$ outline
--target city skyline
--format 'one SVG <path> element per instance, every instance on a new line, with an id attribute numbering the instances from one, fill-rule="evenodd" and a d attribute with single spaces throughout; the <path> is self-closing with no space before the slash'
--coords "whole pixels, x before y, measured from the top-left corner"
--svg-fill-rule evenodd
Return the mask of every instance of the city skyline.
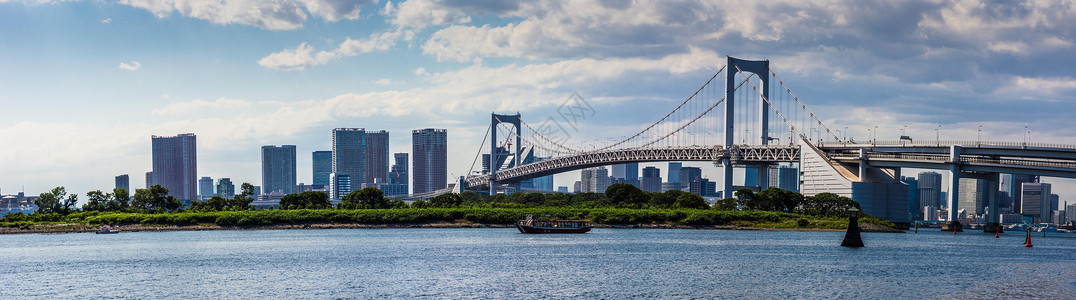
<path id="1" fill-rule="evenodd" d="M 702 2 L 675 5 L 643 1 L 619 6 L 590 3 L 534 2 L 485 7 L 413 1 L 322 8 L 303 3 L 288 11 L 263 10 L 258 2 L 148 3 L 0 1 L 0 25 L 21 30 L 0 33 L 5 88 L 0 90 L 6 112 L 0 140 L 17 146 L 0 147 L 0 191 L 35 195 L 61 185 L 78 193 L 110 187 L 118 173 L 136 177 L 153 168 L 145 136 L 191 132 L 199 135 L 198 176 L 234 178 L 236 182 L 260 183 L 258 147 L 269 144 L 297 145 L 298 154 L 331 148 L 323 133 L 338 127 L 380 128 L 394 133 L 429 127 L 450 129 L 449 175 L 465 175 L 481 142 L 489 112 L 521 112 L 523 119 L 537 124 L 575 91 L 594 105 L 596 113 L 570 139 L 580 145 L 632 132 L 658 118 L 637 107 L 670 107 L 713 73 L 724 55 L 770 59 L 775 69 L 827 123 L 861 140 L 877 125 L 878 139 L 894 139 L 902 133 L 918 139 L 974 140 L 981 139 L 1076 144 L 1076 134 L 1066 112 L 1073 111 L 1076 83 L 1071 72 L 1075 15 L 1072 3 L 894 3 L 882 6 L 852 1 L 831 6 L 807 2 L 730 5 Z M 1043 177 L 1064 200 L 1076 197 L 1074 181 Z M 410 152 L 407 134 L 396 134 L 389 142 L 389 153 Z M 311 164 L 303 154 L 298 162 L 299 182 L 311 183 Z M 579 172 L 556 175 L 557 186 L 571 185 Z M 699 166 L 711 181 L 722 178 L 714 170 Z"/>

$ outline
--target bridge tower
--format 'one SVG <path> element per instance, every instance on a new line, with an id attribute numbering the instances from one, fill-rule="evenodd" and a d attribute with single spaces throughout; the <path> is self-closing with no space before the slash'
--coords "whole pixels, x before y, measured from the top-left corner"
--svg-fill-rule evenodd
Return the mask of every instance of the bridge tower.
<path id="1" fill-rule="evenodd" d="M 514 152 L 511 152 L 516 158 L 512 167 L 518 167 L 522 161 L 520 158 L 522 140 L 521 137 L 521 116 L 519 113 L 512 115 L 504 115 L 493 113 L 491 119 L 491 135 L 489 167 L 490 180 L 489 185 L 489 195 L 496 195 L 496 189 L 497 185 L 494 180 L 496 172 L 500 167 L 498 154 L 499 154 L 497 143 L 498 124 L 503 123 L 512 124 L 515 128 L 515 139 Z M 521 189 L 521 183 L 517 181 L 514 185 L 518 193 Z"/>
<path id="2" fill-rule="evenodd" d="M 758 100 L 759 123 L 757 128 L 758 140 L 762 145 L 767 145 L 769 141 L 769 108 L 763 98 L 769 99 L 769 60 L 744 60 L 728 56 L 726 68 L 725 103 L 725 112 L 724 145 L 725 149 L 731 149 L 734 145 L 735 121 L 735 108 L 736 74 L 740 74 L 741 71 L 755 74 L 761 81 L 762 94 Z M 736 162 L 726 157 L 722 162 L 724 166 L 724 197 L 733 197 L 733 166 Z M 761 190 L 769 186 L 768 165 L 758 165 L 758 181 Z M 755 137 L 751 137 L 750 143 L 755 141 Z M 749 101 L 747 105 L 752 105 Z"/>

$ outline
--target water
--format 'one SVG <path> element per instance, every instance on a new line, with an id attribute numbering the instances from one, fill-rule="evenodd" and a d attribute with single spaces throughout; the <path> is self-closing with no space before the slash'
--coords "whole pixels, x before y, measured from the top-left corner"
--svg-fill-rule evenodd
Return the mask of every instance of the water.
<path id="1" fill-rule="evenodd" d="M 45 298 L 362 298 L 697 298 L 1020 298 L 1071 299 L 1076 291 L 1076 235 L 1043 238 L 1033 235 L 1034 248 L 1023 248 L 1023 234 L 1005 234 L 999 239 L 980 233 L 954 234 L 922 230 L 917 234 L 863 233 L 867 248 L 851 249 L 837 246 L 844 233 L 818 232 L 638 229 L 597 229 L 582 235 L 523 235 L 512 229 L 336 229 L 320 230 L 197 231 L 193 232 L 134 232 L 111 235 L 69 234 L 0 236 L 0 299 Z"/>

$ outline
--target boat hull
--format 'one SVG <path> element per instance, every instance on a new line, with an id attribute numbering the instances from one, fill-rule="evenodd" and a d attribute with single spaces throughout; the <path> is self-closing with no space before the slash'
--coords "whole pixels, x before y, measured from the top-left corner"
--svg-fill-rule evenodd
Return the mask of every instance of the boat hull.
<path id="1" fill-rule="evenodd" d="M 116 234 L 120 232 L 118 231 L 107 231 L 101 230 L 103 231 L 97 231 L 96 234 Z"/>
<path id="2" fill-rule="evenodd" d="M 584 233 L 588 232 L 593 227 L 587 226 L 576 228 L 560 228 L 538 227 L 519 224 L 516 224 L 517 229 L 522 233 L 529 234 L 541 234 L 564 233 Z"/>

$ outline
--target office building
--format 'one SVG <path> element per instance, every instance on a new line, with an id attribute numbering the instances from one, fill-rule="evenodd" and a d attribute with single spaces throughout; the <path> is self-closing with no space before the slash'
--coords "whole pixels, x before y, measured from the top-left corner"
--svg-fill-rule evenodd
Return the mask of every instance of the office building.
<path id="1" fill-rule="evenodd" d="M 1021 185 L 1021 192 L 1020 201 L 1021 207 L 1020 214 L 1027 217 L 1030 217 L 1036 220 L 1035 222 L 1050 222 L 1051 213 L 1049 200 L 1051 192 L 1051 184 L 1047 183 L 1025 183 Z"/>
<path id="2" fill-rule="evenodd" d="M 1075 221 L 1076 221 L 1076 204 L 1069 204 L 1065 206 L 1066 215 L 1065 222 L 1067 222 L 1071 223 Z"/>
<path id="3" fill-rule="evenodd" d="M 787 166 L 779 166 L 771 169 L 769 173 L 770 177 L 770 184 L 787 191 L 799 192 L 799 172 L 798 168 Z"/>
<path id="4" fill-rule="evenodd" d="M 901 182 L 902 182 L 908 185 L 908 209 L 910 216 L 911 220 L 923 220 L 922 207 L 920 203 L 919 196 L 918 180 L 914 177 L 902 177 Z"/>
<path id="5" fill-rule="evenodd" d="M 151 185 L 159 184 L 169 190 L 169 194 L 184 202 L 188 202 L 197 198 L 197 156 L 196 135 L 191 133 L 174 136 L 152 136 L 152 176 Z"/>
<path id="6" fill-rule="evenodd" d="M 407 185 L 409 184 L 408 159 L 408 153 L 394 153 L 394 163 L 391 168 L 389 175 L 388 182 L 394 184 L 400 184 Z"/>
<path id="7" fill-rule="evenodd" d="M 612 179 L 608 174 L 608 170 L 604 167 L 597 167 L 581 170 L 581 192 L 604 193 L 607 188 L 611 185 Z"/>
<path id="8" fill-rule="evenodd" d="M 332 200 L 339 200 L 352 192 L 352 181 L 350 175 L 346 174 L 338 173 L 330 173 L 330 182 L 329 195 Z"/>
<path id="9" fill-rule="evenodd" d="M 428 128 L 426 129 L 413 130 L 412 135 L 412 185 L 413 193 L 422 193 L 435 191 L 447 188 L 447 129 L 438 129 Z"/>
<path id="10" fill-rule="evenodd" d="M 349 175 L 349 180 L 359 183 L 366 182 L 365 176 L 367 159 L 366 148 L 366 131 L 362 128 L 336 128 L 333 130 L 332 169 L 332 173 L 345 174 Z"/>
<path id="11" fill-rule="evenodd" d="M 273 196 L 281 196 L 294 193 L 294 189 L 297 181 L 296 166 L 296 145 L 291 145 L 273 146 L 272 145 L 262 146 L 262 186 L 264 193 Z"/>
<path id="12" fill-rule="evenodd" d="M 960 192 L 958 195 L 958 209 L 963 209 L 970 215 L 978 216 L 986 213 L 985 208 L 988 195 L 988 186 L 986 181 L 981 179 L 967 178 L 960 178 L 959 186 Z"/>
<path id="13" fill-rule="evenodd" d="M 669 162 L 668 165 L 667 176 L 668 182 L 676 183 L 680 183 L 680 171 L 682 166 L 682 162 Z"/>
<path id="14" fill-rule="evenodd" d="M 235 197 L 235 186 L 229 178 L 221 178 L 217 180 L 216 189 L 216 193 L 215 195 L 223 197 L 227 199 L 231 199 Z"/>
<path id="15" fill-rule="evenodd" d="M 199 180 L 199 199 L 204 200 L 209 198 L 214 195 L 214 180 L 210 177 L 201 177 Z"/>
<path id="16" fill-rule="evenodd" d="M 153 178 L 153 172 L 151 171 L 145 173 L 145 188 L 148 189 L 151 187 L 152 187 L 154 181 Z"/>
<path id="17" fill-rule="evenodd" d="M 716 183 L 704 178 L 697 178 L 699 179 L 692 180 L 689 184 L 688 192 L 704 197 L 716 197 Z"/>
<path id="18" fill-rule="evenodd" d="M 329 175 L 332 171 L 332 151 L 314 151 L 312 154 L 312 185 L 328 186 L 330 184 Z"/>
<path id="19" fill-rule="evenodd" d="M 660 175 L 661 171 L 660 169 L 653 167 L 645 167 L 643 170 L 641 186 L 640 188 L 645 191 L 650 192 L 661 192 L 662 179 Z"/>
<path id="20" fill-rule="evenodd" d="M 626 183 L 631 184 L 637 187 L 641 187 L 639 176 L 639 163 L 628 163 L 630 164 L 611 165 L 611 175 L 616 182 Z"/>
<path id="21" fill-rule="evenodd" d="M 380 182 L 388 182 L 390 157 L 389 152 L 389 133 L 384 130 L 379 131 L 366 131 L 366 169 L 365 182 L 369 184 Z"/>
<path id="22" fill-rule="evenodd" d="M 1023 183 L 1039 183 L 1039 176 L 1035 175 L 1019 174 L 1000 174 L 1000 180 L 999 187 L 1002 193 L 1002 197 L 999 201 L 999 206 L 1009 211 L 1019 214 L 1022 207 L 1021 203 L 1022 191 L 1022 187 Z"/>
<path id="23" fill-rule="evenodd" d="M 695 167 L 681 167 L 679 173 L 679 177 L 680 177 L 678 181 L 681 185 L 681 187 L 687 187 L 689 184 L 691 182 L 702 178 L 701 168 Z"/>
<path id="24" fill-rule="evenodd" d="M 129 191 L 130 193 L 130 184 L 129 175 L 127 174 L 123 174 L 121 175 L 115 176 L 115 188 L 117 189 L 121 188 Z"/>
<path id="25" fill-rule="evenodd" d="M 929 206 L 936 209 L 942 207 L 945 202 L 943 198 L 941 189 L 942 185 L 941 178 L 941 174 L 936 172 L 924 172 L 918 174 L 918 191 L 920 203 L 921 206 Z"/>

